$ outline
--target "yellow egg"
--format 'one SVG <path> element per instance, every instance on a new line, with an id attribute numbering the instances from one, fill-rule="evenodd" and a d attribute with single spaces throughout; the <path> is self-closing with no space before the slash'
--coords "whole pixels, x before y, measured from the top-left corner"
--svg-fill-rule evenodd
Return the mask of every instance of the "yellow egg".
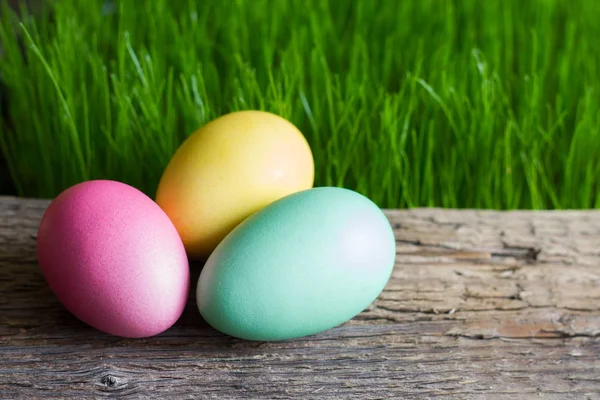
<path id="1" fill-rule="evenodd" d="M 206 257 L 230 231 L 250 215 L 286 195 L 311 188 L 314 180 L 314 164 L 310 147 L 301 132 L 291 123 L 282 117 L 262 111 L 239 111 L 222 116 L 206 124 L 191 135 L 176 152 L 164 172 L 157 191 L 156 201 L 171 219 L 178 231 L 190 257 Z"/>

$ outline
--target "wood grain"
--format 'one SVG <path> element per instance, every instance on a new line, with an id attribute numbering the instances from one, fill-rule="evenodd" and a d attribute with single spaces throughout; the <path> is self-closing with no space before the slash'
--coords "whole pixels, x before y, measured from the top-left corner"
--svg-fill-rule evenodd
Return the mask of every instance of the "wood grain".
<path id="1" fill-rule="evenodd" d="M 600 399 L 600 212 L 507 212 L 424 209 L 386 211 L 397 235 L 397 264 L 390 282 L 375 304 L 344 325 L 310 337 L 282 342 L 248 342 L 224 336 L 207 326 L 196 310 L 193 297 L 179 322 L 164 334 L 150 339 L 132 340 L 110 337 L 84 325 L 63 309 L 44 283 L 35 257 L 35 232 L 48 201 L 0 198 L 0 399 L 31 398 L 83 398 L 108 396 L 126 398 L 294 398 L 311 399 L 351 398 L 370 399 L 391 398 L 530 399 Z M 196 279 L 202 266 L 191 265 Z"/>

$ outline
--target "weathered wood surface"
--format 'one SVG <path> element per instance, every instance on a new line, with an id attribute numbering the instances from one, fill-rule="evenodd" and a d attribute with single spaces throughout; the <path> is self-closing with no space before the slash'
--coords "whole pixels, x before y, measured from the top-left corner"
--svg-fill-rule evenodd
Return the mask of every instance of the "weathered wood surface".
<path id="1" fill-rule="evenodd" d="M 1 198 L 0 209 L 0 398 L 80 398 L 119 395 L 132 398 L 370 398 L 559 399 L 600 399 L 600 212 L 491 212 L 425 209 L 387 212 L 397 236 L 397 266 L 385 291 L 370 308 L 343 326 L 303 339 L 269 343 L 248 342 L 221 335 L 202 321 L 191 298 L 183 317 L 174 327 L 158 337 L 141 340 L 128 340 L 104 335 L 79 322 L 61 307 L 44 283 L 35 257 L 35 231 L 48 201 Z M 197 278 L 200 266 L 192 265 Z"/>

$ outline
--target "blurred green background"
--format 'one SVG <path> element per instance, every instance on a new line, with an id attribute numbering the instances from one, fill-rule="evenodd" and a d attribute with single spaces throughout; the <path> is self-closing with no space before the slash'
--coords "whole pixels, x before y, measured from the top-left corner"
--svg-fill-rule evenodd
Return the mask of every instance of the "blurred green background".
<path id="1" fill-rule="evenodd" d="M 275 1 L 259 0 L 153 1 L 55 0 L 52 6 L 17 15 L 2 0 L 0 36 L 0 150 L 1 194 L 51 198 L 69 186 L 83 180 L 100 178 L 124 181 L 153 196 L 164 166 L 183 139 L 209 120 L 236 109 L 264 109 L 281 115 L 300 127 L 314 150 L 317 184 L 343 186 L 364 193 L 382 207 L 431 206 L 481 208 L 600 208 L 600 1 L 594 0 L 297 0 Z"/>

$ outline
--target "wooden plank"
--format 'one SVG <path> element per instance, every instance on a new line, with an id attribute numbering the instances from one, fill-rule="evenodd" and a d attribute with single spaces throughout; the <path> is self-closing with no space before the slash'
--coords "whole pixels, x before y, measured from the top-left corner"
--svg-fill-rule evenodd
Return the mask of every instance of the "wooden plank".
<path id="1" fill-rule="evenodd" d="M 424 209 L 386 211 L 397 235 L 397 265 L 386 289 L 372 306 L 344 325 L 313 336 L 295 340 L 267 343 L 247 342 L 222 335 L 205 325 L 196 309 L 192 292 L 186 312 L 174 327 L 158 337 L 136 340 L 110 337 L 80 323 L 60 306 L 44 282 L 35 257 L 35 232 L 48 201 L 0 198 L 0 398 L 79 398 L 119 395 L 129 398 L 352 398 L 369 399 L 373 398 L 556 399 L 600 399 L 600 212 L 507 212 Z M 191 265 L 196 280 L 201 265 Z"/>

